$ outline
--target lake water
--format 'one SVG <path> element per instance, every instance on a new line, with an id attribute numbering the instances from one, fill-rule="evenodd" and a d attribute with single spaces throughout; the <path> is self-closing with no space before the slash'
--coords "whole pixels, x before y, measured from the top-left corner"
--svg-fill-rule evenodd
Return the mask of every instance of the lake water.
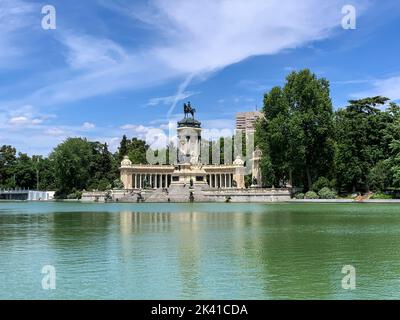
<path id="1" fill-rule="evenodd" d="M 400 205 L 375 204 L 108 204 L 1 202 L 0 207 L 0 299 L 272 299 L 303 299 L 307 298 L 326 299 L 400 299 Z M 346 264 L 356 268 L 356 290 L 342 289 L 342 268 Z M 56 290 L 42 289 L 42 268 L 46 265 L 54 266 L 56 273 Z"/>

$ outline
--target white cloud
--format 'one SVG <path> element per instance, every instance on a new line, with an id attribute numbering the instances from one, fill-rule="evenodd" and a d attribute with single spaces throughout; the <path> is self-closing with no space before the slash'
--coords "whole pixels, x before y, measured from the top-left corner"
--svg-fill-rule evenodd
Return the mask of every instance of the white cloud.
<path id="1" fill-rule="evenodd" d="M 155 11 L 158 16 L 157 21 L 164 21 L 161 26 L 170 45 L 156 49 L 158 56 L 167 64 L 184 73 L 203 73 L 217 70 L 255 55 L 274 54 L 284 49 L 295 48 L 313 41 L 327 38 L 331 33 L 332 29 L 340 26 L 341 16 L 341 8 L 345 1 L 335 1 L 323 2 L 315 0 L 292 1 L 270 0 L 236 1 L 224 0 L 218 1 L 212 0 L 194 1 L 170 0 L 168 1 L 158 0 L 153 2 L 154 11 L 149 12 L 147 21 L 145 11 L 141 19 L 151 23 Z"/>
<path id="2" fill-rule="evenodd" d="M 88 122 L 84 122 L 82 126 L 83 129 L 88 130 L 95 128 L 95 125 L 92 123 Z"/>
<path id="3" fill-rule="evenodd" d="M 65 79 L 40 88 L 17 103 L 31 103 L 37 105 L 55 105 L 110 93 L 118 90 L 137 89 L 157 85 L 168 80 L 179 77 L 191 80 L 193 76 L 204 80 L 208 74 L 253 56 L 275 54 L 286 49 L 299 47 L 330 36 L 333 30 L 340 27 L 341 16 L 341 7 L 347 1 L 335 0 L 324 2 L 317 0 L 269 0 L 238 1 L 222 0 L 207 0 L 203 1 L 191 0 L 154 0 L 146 7 L 128 4 L 117 12 L 134 12 L 133 18 L 139 19 L 150 27 L 154 43 L 132 49 L 105 38 L 79 34 L 71 32 L 61 34 L 60 39 L 66 49 L 66 60 L 70 67 L 81 71 L 71 77 L 71 73 L 67 72 Z M 354 3 L 360 9 L 359 0 Z M 160 101 L 154 100 L 149 103 L 156 103 Z"/>
<path id="4" fill-rule="evenodd" d="M 122 126 L 121 125 L 121 129 L 133 132 L 139 134 L 145 133 L 151 128 L 141 125 L 130 124 L 126 124 Z"/>
<path id="5" fill-rule="evenodd" d="M 17 117 L 13 117 L 7 122 L 12 125 L 35 125 L 40 124 L 44 121 L 41 119 L 31 119 L 27 117 L 23 116 L 19 116 Z"/>
<path id="6" fill-rule="evenodd" d="M 330 36 L 335 28 L 340 28 L 341 8 L 348 0 L 334 0 L 323 2 L 319 0 L 252 0 L 218 0 L 152 0 L 144 10 L 141 3 L 139 8 L 130 1 L 117 12 L 130 13 L 149 28 L 142 29 L 150 33 L 145 45 L 125 41 L 123 45 L 104 36 L 84 34 L 77 29 L 66 32 L 61 29 L 51 35 L 60 40 L 64 48 L 66 64 L 52 72 L 57 73 L 57 82 L 50 76 L 46 85 L 42 84 L 19 99 L 0 103 L 0 109 L 7 111 L 6 115 L 0 117 L 0 136 L 29 148 L 48 148 L 65 137 L 82 133 L 83 128 L 80 124 L 76 128 L 45 122 L 49 117 L 37 109 L 108 94 L 121 90 L 153 87 L 172 79 L 185 79 L 174 96 L 156 98 L 150 104 L 171 104 L 167 118 L 172 120 L 175 103 L 189 92 L 185 89 L 194 77 L 197 81 L 204 80 L 212 73 L 253 56 L 275 54 L 287 49 L 299 47 Z M 9 65 L 9 61 L 21 54 L 27 55 L 18 41 L 18 33 L 26 27 L 37 7 L 20 0 L 0 0 L 0 67 Z M 105 139 L 112 139 L 128 129 L 130 133 L 143 137 L 159 128 L 142 126 L 128 125 L 103 132 Z M 34 128 L 29 133 L 23 132 L 24 126 L 15 124 L 29 120 Z M 228 124 L 216 119 L 209 127 L 229 128 Z M 36 106 L 14 112 L 20 105 L 31 105 Z M 353 1 L 360 16 L 360 1 Z M 14 123 L 15 132 L 11 137 L 8 130 Z M 37 26 L 40 27 L 40 9 L 37 13 Z M 32 136 L 28 143 L 26 138 L 31 132 Z M 100 132 L 101 128 L 97 128 L 94 132 Z M 48 50 L 45 45 L 42 50 Z"/>
<path id="7" fill-rule="evenodd" d="M 24 128 L 41 125 L 45 120 L 54 117 L 53 115 L 49 114 L 43 114 L 35 112 L 33 106 L 29 105 L 23 105 L 25 106 L 14 108 L 2 115 L 3 121 L 0 120 L 0 127 L 7 128 L 7 127 L 14 128 L 19 126 L 23 126 Z"/>
<path id="8" fill-rule="evenodd" d="M 22 49 L 24 41 L 21 38 L 21 34 L 32 20 L 32 14 L 34 10 L 34 4 L 19 0 L 0 0 L 0 68 L 9 68 L 10 66 L 14 66 L 18 63 L 21 63 L 20 59 L 23 53 Z"/>
<path id="9" fill-rule="evenodd" d="M 127 54 L 123 48 L 111 40 L 98 38 L 86 35 L 80 35 L 69 33 L 62 39 L 65 46 L 68 48 L 67 61 L 72 68 L 77 69 L 96 69 L 101 68 L 104 66 L 113 66 L 123 63 L 127 58 Z"/>
<path id="10" fill-rule="evenodd" d="M 371 89 L 358 92 L 351 95 L 354 98 L 361 98 L 369 96 L 377 96 L 379 95 L 387 97 L 392 100 L 400 100 L 400 76 L 390 77 L 385 79 L 381 79 L 370 81 Z"/>
<path id="11" fill-rule="evenodd" d="M 169 127 L 165 125 L 158 127 L 147 126 L 131 124 L 127 124 L 120 127 L 122 128 L 123 132 L 128 134 L 128 135 L 136 137 L 145 141 L 150 147 L 154 149 L 165 148 L 169 141 L 171 141 L 174 137 L 173 131 L 168 131 Z"/>
<path id="12" fill-rule="evenodd" d="M 54 136 L 61 136 L 66 134 L 67 133 L 63 130 L 59 128 L 55 127 L 56 128 L 52 128 L 46 129 L 44 133 L 47 135 Z"/>
<path id="13" fill-rule="evenodd" d="M 176 94 L 178 95 L 174 95 L 163 97 L 153 98 L 149 100 L 150 101 L 146 104 L 149 106 L 156 106 L 161 104 L 164 105 L 170 105 L 174 103 L 174 102 L 178 102 L 197 94 L 198 94 L 198 92 L 194 92 L 186 91 L 184 92 Z"/>

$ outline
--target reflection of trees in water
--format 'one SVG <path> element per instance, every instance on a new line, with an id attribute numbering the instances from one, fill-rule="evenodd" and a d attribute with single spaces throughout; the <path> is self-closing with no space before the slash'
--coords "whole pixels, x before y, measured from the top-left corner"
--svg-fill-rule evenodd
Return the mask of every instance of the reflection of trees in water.
<path id="1" fill-rule="evenodd" d="M 391 222 L 380 217 L 369 217 L 368 208 L 363 208 L 363 214 L 354 216 L 346 214 L 346 209 L 339 206 L 325 208 L 308 206 L 300 210 L 284 208 L 285 212 L 279 211 L 272 214 L 262 216 L 261 224 L 265 226 L 264 231 L 259 234 L 259 245 L 263 248 L 262 253 L 258 258 L 264 269 L 262 284 L 267 295 L 273 298 L 309 298 L 328 299 L 342 297 L 361 297 L 362 291 L 376 296 L 376 286 L 384 286 L 381 280 L 392 278 L 392 288 L 400 272 L 400 259 L 398 252 L 400 241 L 396 235 L 399 231 L 398 222 L 398 217 Z M 346 291 L 341 288 L 341 281 L 344 275 L 341 271 L 342 267 L 350 263 L 356 267 L 357 279 L 357 291 Z"/>
<path id="2" fill-rule="evenodd" d="M 332 291 L 331 274 L 332 266 L 327 263 L 331 258 L 331 250 L 334 245 L 331 241 L 331 238 L 323 234 L 307 231 L 307 227 L 297 222 L 296 213 L 293 214 L 277 212 L 263 217 L 261 224 L 266 226 L 264 232 L 260 234 L 258 242 L 262 249 L 258 258 L 264 270 L 262 285 L 267 295 L 273 298 L 328 298 Z"/>
<path id="3" fill-rule="evenodd" d="M 54 256 L 51 260 L 57 266 L 57 261 L 61 260 L 64 265 L 65 271 L 63 270 L 62 275 L 67 277 L 70 272 L 66 270 L 75 270 L 75 268 L 83 268 L 82 281 L 89 278 L 88 270 L 104 270 L 109 259 L 113 254 L 113 249 L 108 240 L 113 235 L 109 233 L 109 229 L 113 223 L 113 218 L 111 214 L 106 212 L 71 212 L 67 213 L 54 213 L 53 223 L 49 227 L 49 240 Z M 95 273 L 89 275 L 95 277 Z"/>
<path id="4" fill-rule="evenodd" d="M 51 226 L 50 233 L 54 242 L 59 245 L 65 245 L 70 246 L 73 244 L 79 246 L 86 246 L 91 244 L 89 243 L 97 242 L 97 245 L 106 238 L 107 238 L 108 234 L 107 230 L 113 222 L 112 214 L 105 212 L 71 212 L 69 213 L 55 213 L 54 215 L 53 222 Z M 68 239 L 70 241 L 64 241 Z"/>

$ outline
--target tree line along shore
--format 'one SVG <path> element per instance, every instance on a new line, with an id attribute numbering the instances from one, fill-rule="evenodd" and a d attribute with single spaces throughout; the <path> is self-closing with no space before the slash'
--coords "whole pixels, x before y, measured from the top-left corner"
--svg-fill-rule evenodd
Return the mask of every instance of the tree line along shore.
<path id="1" fill-rule="evenodd" d="M 354 198 L 361 195 L 366 195 L 372 199 L 387 199 L 400 198 L 400 106 L 386 97 L 379 96 L 350 100 L 347 105 L 334 111 L 330 95 L 329 80 L 320 78 L 307 69 L 288 74 L 282 87 L 275 87 L 264 94 L 262 116 L 256 125 L 255 143 L 262 151 L 261 169 L 264 187 L 283 187 L 290 184 L 298 191 L 295 195 L 295 199 L 319 199 Z M 18 152 L 14 146 L 6 145 L 0 146 L 0 188 L 5 189 L 21 188 L 25 189 L 56 190 L 56 199 L 79 199 L 83 190 L 105 190 L 122 188 L 118 168 L 123 156 L 128 155 L 133 164 L 147 164 L 146 153 L 149 148 L 145 141 L 135 138 L 129 139 L 124 135 L 116 152 L 110 152 L 107 144 L 88 140 L 82 137 L 71 137 L 56 146 L 48 156 L 35 155 L 29 156 L 25 153 Z M 247 187 L 251 184 L 251 175 L 245 178 Z M 223 161 L 223 148 L 221 148 L 221 161 Z"/>

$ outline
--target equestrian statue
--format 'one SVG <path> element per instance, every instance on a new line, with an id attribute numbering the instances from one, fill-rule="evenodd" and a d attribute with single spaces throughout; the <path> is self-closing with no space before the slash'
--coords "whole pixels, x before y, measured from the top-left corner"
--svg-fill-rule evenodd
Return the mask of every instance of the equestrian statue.
<path id="1" fill-rule="evenodd" d="M 186 119 L 188 116 L 188 114 L 191 114 L 193 119 L 194 119 L 194 114 L 196 111 L 196 109 L 191 107 L 191 106 L 190 102 L 186 103 L 188 104 L 184 103 L 184 118 Z"/>

